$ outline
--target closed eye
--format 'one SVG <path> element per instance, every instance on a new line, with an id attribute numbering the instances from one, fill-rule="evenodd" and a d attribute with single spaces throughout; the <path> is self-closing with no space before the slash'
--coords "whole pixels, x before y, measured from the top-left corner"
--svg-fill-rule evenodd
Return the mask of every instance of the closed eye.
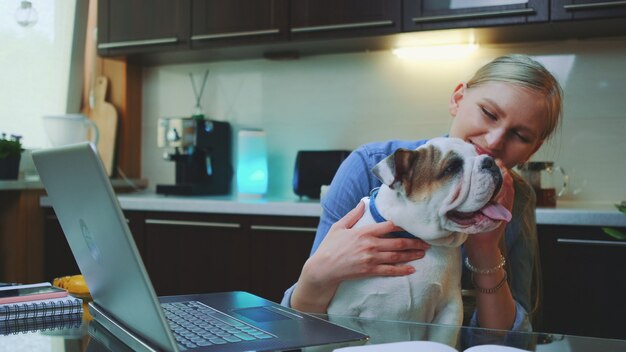
<path id="1" fill-rule="evenodd" d="M 497 116 L 489 111 L 483 107 L 481 107 L 482 113 L 488 118 L 495 121 L 496 119 L 497 121 Z"/>
<path id="2" fill-rule="evenodd" d="M 457 174 L 457 173 L 461 171 L 463 166 L 463 159 L 456 157 L 450 159 L 441 173 L 440 172 L 439 178 L 442 178 Z"/>
<path id="3" fill-rule="evenodd" d="M 529 143 L 531 142 L 530 138 L 527 137 L 518 132 L 514 132 L 514 135 L 518 138 L 524 143 Z"/>

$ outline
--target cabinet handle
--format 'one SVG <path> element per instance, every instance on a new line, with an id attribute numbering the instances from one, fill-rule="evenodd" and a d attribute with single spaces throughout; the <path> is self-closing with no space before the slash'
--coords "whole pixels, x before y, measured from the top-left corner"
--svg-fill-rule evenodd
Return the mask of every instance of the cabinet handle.
<path id="1" fill-rule="evenodd" d="M 292 33 L 313 32 L 325 31 L 341 29 L 365 28 L 374 27 L 387 26 L 395 24 L 390 20 L 386 20 L 382 21 L 376 21 L 355 23 L 347 24 L 331 25 L 319 26 L 297 27 L 290 30 Z"/>
<path id="2" fill-rule="evenodd" d="M 279 29 L 268 29 L 270 30 L 248 31 L 236 32 L 215 34 L 195 35 L 191 36 L 191 41 L 198 41 L 215 39 L 228 38 L 238 37 L 253 36 L 259 36 L 275 34 L 281 33 Z"/>
<path id="3" fill-rule="evenodd" d="M 482 12 L 471 13 L 451 15 L 417 17 L 411 19 L 415 24 L 419 23 L 436 22 L 456 20 L 471 19 L 483 18 L 492 17 L 511 16 L 518 15 L 530 15 L 535 14 L 535 10 L 532 8 L 525 8 L 523 9 L 519 9 L 502 11 Z"/>
<path id="4" fill-rule="evenodd" d="M 626 241 L 619 241 L 621 242 L 614 241 L 592 240 L 567 239 L 562 238 L 558 238 L 556 243 L 571 244 L 594 245 L 598 245 L 616 247 L 622 247 L 626 246 Z"/>
<path id="5" fill-rule="evenodd" d="M 184 226 L 192 226 L 207 227 L 230 228 L 239 228 L 242 226 L 237 223 L 210 222 L 191 221 L 171 220 L 150 219 L 146 219 L 145 222 L 147 224 L 170 225 L 179 226 L 183 225 Z"/>
<path id="6" fill-rule="evenodd" d="M 573 4 L 563 5 L 564 10 L 573 10 L 571 11 L 579 10 L 596 9 L 600 9 L 612 7 L 626 6 L 626 1 L 606 1 L 608 2 L 595 3 L 577 4 Z"/>
<path id="7" fill-rule="evenodd" d="M 126 48 L 127 47 L 136 47 L 156 45 L 165 44 L 174 44 L 179 42 L 178 38 L 174 37 L 172 38 L 168 38 L 145 40 L 131 41 L 106 43 L 98 44 L 98 49 Z"/>
<path id="8" fill-rule="evenodd" d="M 255 230 L 276 231 L 283 231 L 304 232 L 316 232 L 318 228 L 308 227 L 301 227 L 281 226 L 259 225 L 252 225 L 250 226 L 251 230 Z"/>

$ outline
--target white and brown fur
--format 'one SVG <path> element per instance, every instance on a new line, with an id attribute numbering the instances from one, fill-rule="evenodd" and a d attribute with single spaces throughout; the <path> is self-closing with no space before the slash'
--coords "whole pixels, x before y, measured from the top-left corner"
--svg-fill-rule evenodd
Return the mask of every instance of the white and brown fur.
<path id="1" fill-rule="evenodd" d="M 471 213 L 483 208 L 500 188 L 502 176 L 493 159 L 486 155 L 478 155 L 473 146 L 459 139 L 442 137 L 433 139 L 415 150 L 400 149 L 376 165 L 372 171 L 383 183 L 375 200 L 378 211 L 384 218 L 431 245 L 423 258 L 408 263 L 417 270 L 414 274 L 396 277 L 372 277 L 344 281 L 339 287 L 328 309 L 328 314 L 356 316 L 370 318 L 458 325 L 462 324 L 461 275 L 461 255 L 459 246 L 466 240 L 468 234 L 488 231 L 497 227 L 501 222 L 477 215 L 475 221 L 465 221 L 463 226 L 451 215 L 455 212 Z M 375 222 L 368 210 L 370 199 L 366 196 L 366 213 L 353 227 L 358 227 Z"/>

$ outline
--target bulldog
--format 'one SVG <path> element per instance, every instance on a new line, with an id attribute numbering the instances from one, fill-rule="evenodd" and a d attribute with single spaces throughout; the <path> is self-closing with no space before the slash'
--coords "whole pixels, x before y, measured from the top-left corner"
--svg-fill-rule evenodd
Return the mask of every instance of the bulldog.
<path id="1" fill-rule="evenodd" d="M 408 232 L 395 235 L 418 237 L 431 245 L 423 258 L 408 263 L 417 270 L 414 274 L 397 277 L 372 277 L 345 281 L 339 287 L 328 308 L 328 313 L 334 315 L 346 315 L 370 318 L 461 325 L 463 317 L 461 293 L 461 254 L 460 247 L 468 235 L 493 230 L 503 221 L 510 221 L 511 213 L 493 200 L 501 187 L 503 179 L 501 172 L 494 159 L 487 155 L 479 155 L 474 146 L 460 139 L 443 137 L 433 139 L 415 150 L 399 149 L 376 165 L 372 171 L 383 184 L 362 200 L 366 206 L 366 212 L 354 227 L 389 220 Z"/>

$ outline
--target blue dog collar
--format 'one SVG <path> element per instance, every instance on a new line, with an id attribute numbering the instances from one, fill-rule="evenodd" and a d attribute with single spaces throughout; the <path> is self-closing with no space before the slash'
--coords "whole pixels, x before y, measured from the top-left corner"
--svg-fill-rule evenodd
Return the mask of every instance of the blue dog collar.
<path id="1" fill-rule="evenodd" d="M 376 223 L 381 223 L 387 221 L 378 211 L 374 201 L 378 193 L 379 188 L 377 187 L 372 190 L 370 194 L 369 210 L 372 216 Z M 392 237 L 399 237 L 412 239 L 417 238 L 406 231 L 398 231 L 394 232 L 388 234 Z"/>

